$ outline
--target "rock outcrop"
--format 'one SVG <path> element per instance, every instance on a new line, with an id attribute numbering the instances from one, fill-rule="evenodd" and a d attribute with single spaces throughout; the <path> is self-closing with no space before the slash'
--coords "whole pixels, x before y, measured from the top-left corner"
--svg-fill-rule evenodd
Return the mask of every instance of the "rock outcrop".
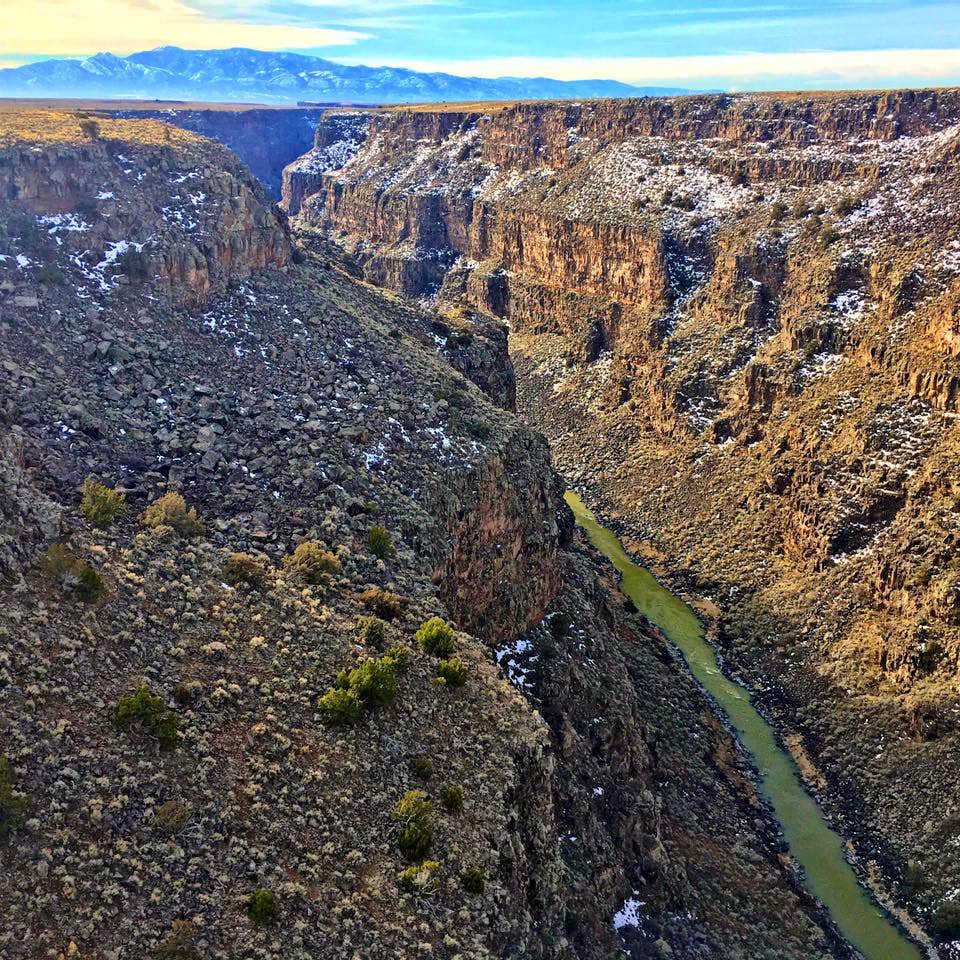
<path id="1" fill-rule="evenodd" d="M 339 112 L 325 117 L 323 122 L 316 125 L 312 149 L 285 166 L 282 172 L 281 204 L 289 215 L 298 214 L 303 200 L 314 193 L 320 185 L 323 173 L 341 167 L 354 156 L 366 139 L 369 122 L 368 114 L 362 113 Z"/>
<path id="2" fill-rule="evenodd" d="M 158 276 L 164 283 L 164 292 L 175 302 L 205 302 L 211 294 L 222 293 L 228 282 L 267 266 L 283 267 L 289 262 L 291 247 L 281 215 L 271 209 L 263 188 L 251 179 L 234 155 L 214 143 L 154 121 L 89 120 L 87 143 L 75 117 L 37 112 L 15 115 L 30 138 L 5 148 L 0 159 L 0 192 L 12 205 L 2 262 L 15 264 L 18 270 L 45 269 L 53 288 L 69 280 L 88 297 L 106 292 L 139 277 Z"/>
<path id="3" fill-rule="evenodd" d="M 152 111 L 143 109 L 114 111 L 113 116 L 130 119 L 157 119 L 222 143 L 238 156 L 264 185 L 274 199 L 281 197 L 283 169 L 310 148 L 313 142 L 317 123 L 324 110 L 317 107 L 279 108 L 236 108 L 221 107 L 212 109 L 170 108 Z"/>

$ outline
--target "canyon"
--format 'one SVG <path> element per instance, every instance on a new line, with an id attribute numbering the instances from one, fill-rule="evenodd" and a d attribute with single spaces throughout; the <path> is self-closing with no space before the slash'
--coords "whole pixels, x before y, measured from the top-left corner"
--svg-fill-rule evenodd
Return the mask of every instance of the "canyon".
<path id="1" fill-rule="evenodd" d="M 517 389 L 502 325 L 492 317 L 427 311 L 365 281 L 339 249 L 294 235 L 263 187 L 223 145 L 158 120 L 30 109 L 0 112 L 0 850 L 0 949 L 6 957 L 163 957 L 611 957 L 851 957 L 850 950 L 799 881 L 748 759 L 658 630 L 635 612 L 606 567 L 576 533 L 545 438 L 515 415 Z"/>
<path id="2" fill-rule="evenodd" d="M 940 955 L 952 957 L 950 909 L 960 876 L 955 835 L 960 651 L 957 472 L 958 334 L 960 283 L 960 91 L 946 89 L 871 93 L 726 95 L 630 100 L 331 110 L 319 125 L 314 149 L 284 172 L 283 206 L 303 244 L 340 251 L 368 279 L 456 326 L 504 322 L 517 381 L 517 411 L 549 439 L 557 467 L 658 575 L 698 604 L 727 671 L 739 679 L 791 749 L 830 818 L 856 849 L 864 871 L 941 939 Z"/>
<path id="3" fill-rule="evenodd" d="M 563 491 L 576 488 L 633 555 L 691 604 L 723 672 L 749 693 L 847 848 L 857 873 L 932 957 L 956 957 L 958 728 L 957 405 L 960 401 L 960 90 L 934 90 L 303 110 L 17 106 L 0 112 L 0 922 L 0 952 L 14 958 L 447 957 L 853 960 L 859 956 L 805 883 L 754 760 L 658 622 L 574 522 Z"/>

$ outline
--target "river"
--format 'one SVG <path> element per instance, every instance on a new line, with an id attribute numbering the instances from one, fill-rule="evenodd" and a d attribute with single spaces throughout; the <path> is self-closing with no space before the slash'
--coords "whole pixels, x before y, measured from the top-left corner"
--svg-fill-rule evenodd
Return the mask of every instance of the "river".
<path id="1" fill-rule="evenodd" d="M 869 960 L 921 960 L 919 949 L 894 925 L 861 884 L 845 858 L 843 840 L 827 823 L 815 801 L 803 786 L 798 769 L 787 752 L 780 747 L 771 728 L 754 707 L 746 690 L 722 674 L 714 649 L 706 639 L 699 619 L 690 607 L 660 583 L 647 569 L 631 561 L 615 534 L 602 526 L 576 493 L 568 492 L 565 497 L 578 523 L 593 544 L 622 575 L 622 589 L 645 617 L 658 626 L 680 651 L 693 675 L 722 709 L 753 758 L 760 773 L 763 792 L 771 804 L 793 857 L 804 869 L 806 886 L 826 906 L 843 936 Z"/>

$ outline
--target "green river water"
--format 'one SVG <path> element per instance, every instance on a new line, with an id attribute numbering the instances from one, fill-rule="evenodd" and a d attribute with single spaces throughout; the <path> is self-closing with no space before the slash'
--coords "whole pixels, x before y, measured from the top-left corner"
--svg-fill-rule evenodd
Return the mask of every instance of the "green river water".
<path id="1" fill-rule="evenodd" d="M 842 839 L 827 824 L 817 804 L 802 785 L 798 769 L 788 754 L 779 746 L 771 728 L 753 706 L 746 689 L 722 675 L 713 647 L 706 641 L 700 621 L 688 605 L 659 583 L 647 569 L 631 561 L 615 534 L 602 526 L 574 492 L 567 492 L 566 499 L 578 523 L 593 544 L 622 575 L 622 589 L 644 616 L 657 625 L 682 653 L 692 674 L 725 712 L 744 745 L 752 755 L 762 778 L 762 789 L 772 805 L 793 857 L 804 867 L 807 887 L 827 908 L 843 935 L 869 960 L 921 960 L 918 948 L 898 930 L 858 881 L 844 856 Z"/>

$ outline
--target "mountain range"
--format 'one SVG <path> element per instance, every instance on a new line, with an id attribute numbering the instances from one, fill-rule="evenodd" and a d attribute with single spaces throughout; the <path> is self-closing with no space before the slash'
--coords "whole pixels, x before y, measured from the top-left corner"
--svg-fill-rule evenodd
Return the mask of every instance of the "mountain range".
<path id="1" fill-rule="evenodd" d="M 187 50 L 170 45 L 121 57 L 106 52 L 82 59 L 49 59 L 0 71 L 0 97 L 39 97 L 169 99 L 285 104 L 306 101 L 364 102 L 368 103 L 617 97 L 675 94 L 687 91 L 670 88 L 637 87 L 611 80 L 562 81 L 545 78 L 478 78 L 439 73 L 424 73 L 396 67 L 349 66 L 307 55 L 240 48 L 217 50 Z"/>

